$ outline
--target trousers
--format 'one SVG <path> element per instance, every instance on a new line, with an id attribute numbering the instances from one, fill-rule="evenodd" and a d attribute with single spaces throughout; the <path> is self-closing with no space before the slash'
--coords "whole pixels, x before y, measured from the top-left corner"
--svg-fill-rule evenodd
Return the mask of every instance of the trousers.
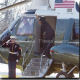
<path id="1" fill-rule="evenodd" d="M 51 36 L 44 39 L 43 41 L 43 48 L 42 48 L 42 53 L 45 50 L 44 54 L 49 58 L 50 57 L 50 49 L 54 45 L 54 39 L 53 36 Z M 46 50 L 45 49 L 46 49 Z"/>
<path id="2" fill-rule="evenodd" d="M 16 76 L 16 62 L 14 62 L 8 61 L 9 74 L 9 78 L 15 78 Z"/>

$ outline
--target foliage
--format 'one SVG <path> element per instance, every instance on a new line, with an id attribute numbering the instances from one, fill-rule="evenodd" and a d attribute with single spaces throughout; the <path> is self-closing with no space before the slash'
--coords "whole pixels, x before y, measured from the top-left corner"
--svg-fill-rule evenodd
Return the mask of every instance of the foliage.
<path id="1" fill-rule="evenodd" d="M 23 5 L 12 8 L 9 9 L 3 12 L 0 12 L 0 33 L 1 33 L 10 26 L 10 25 L 16 18 L 18 16 L 22 13 L 26 11 L 27 11 L 27 9 L 28 5 L 25 4 Z M 3 2 L 0 6 L 0 8 L 2 8 L 16 3 L 23 1 L 24 0 L 3 0 Z M 3 5 L 2 6 L 2 4 L 3 4 Z"/>

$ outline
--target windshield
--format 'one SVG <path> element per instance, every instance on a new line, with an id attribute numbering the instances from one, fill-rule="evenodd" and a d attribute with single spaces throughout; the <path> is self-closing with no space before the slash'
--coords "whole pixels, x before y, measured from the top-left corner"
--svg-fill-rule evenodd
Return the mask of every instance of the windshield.
<path id="1" fill-rule="evenodd" d="M 9 29 L 10 32 L 14 27 L 17 22 L 20 18 L 19 16 L 17 19 L 12 22 L 8 29 Z"/>
<path id="2" fill-rule="evenodd" d="M 33 29 L 34 21 L 34 17 L 22 17 L 17 31 L 17 35 L 32 35 L 33 33 Z"/>

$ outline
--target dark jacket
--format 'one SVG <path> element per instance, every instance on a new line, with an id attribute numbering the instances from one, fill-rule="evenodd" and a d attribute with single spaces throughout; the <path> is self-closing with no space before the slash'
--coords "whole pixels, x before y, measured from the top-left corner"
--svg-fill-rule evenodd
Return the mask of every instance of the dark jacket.
<path id="1" fill-rule="evenodd" d="M 9 51 L 8 61 L 15 61 L 20 58 L 21 54 L 21 50 L 20 46 L 16 43 L 10 43 L 6 44 L 6 43 L 1 46 L 3 47 L 8 47 L 9 49 L 10 53 Z M 17 54 L 11 54 L 10 52 L 17 52 Z"/>
<path id="2" fill-rule="evenodd" d="M 49 23 L 44 20 L 43 18 L 39 18 L 39 19 L 42 23 L 41 28 L 41 36 L 42 38 L 44 31 L 45 33 L 45 39 L 49 39 L 50 37 L 54 37 L 55 34 L 53 29 L 52 28 L 49 24 Z"/>

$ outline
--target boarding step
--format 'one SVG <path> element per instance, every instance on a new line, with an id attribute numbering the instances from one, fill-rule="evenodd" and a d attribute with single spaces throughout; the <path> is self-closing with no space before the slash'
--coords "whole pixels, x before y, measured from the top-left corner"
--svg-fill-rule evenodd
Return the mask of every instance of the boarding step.
<path id="1" fill-rule="evenodd" d="M 44 61 L 46 62 L 30 62 L 30 66 L 41 66 L 39 65 L 44 66 L 46 66 L 44 65 L 48 66 L 48 61 Z"/>
<path id="2" fill-rule="evenodd" d="M 26 70 L 40 70 L 40 66 L 27 66 Z M 42 69 L 44 66 L 41 66 Z"/>
<path id="3" fill-rule="evenodd" d="M 34 58 L 33 57 L 32 62 L 41 62 L 41 58 Z M 42 62 L 48 61 L 50 59 L 48 58 L 44 58 L 43 57 Z"/>
<path id="4" fill-rule="evenodd" d="M 48 70 L 52 62 L 52 60 L 48 58 L 41 58 L 43 59 L 39 58 L 32 58 L 28 65 L 26 65 L 26 67 L 22 75 L 22 77 L 30 77 L 28 78 L 33 77 L 39 77 L 44 76 L 44 75 Z"/>
<path id="5" fill-rule="evenodd" d="M 25 70 L 23 74 L 23 76 L 39 76 L 39 70 Z"/>
<path id="6" fill-rule="evenodd" d="M 24 70 L 23 75 L 24 76 L 39 76 L 40 71 L 42 73 L 44 73 L 44 69 L 48 68 L 48 66 L 41 66 L 41 69 L 39 65 L 38 67 L 36 66 L 37 67 L 33 66 L 34 67 L 26 66 L 28 67 Z"/>

